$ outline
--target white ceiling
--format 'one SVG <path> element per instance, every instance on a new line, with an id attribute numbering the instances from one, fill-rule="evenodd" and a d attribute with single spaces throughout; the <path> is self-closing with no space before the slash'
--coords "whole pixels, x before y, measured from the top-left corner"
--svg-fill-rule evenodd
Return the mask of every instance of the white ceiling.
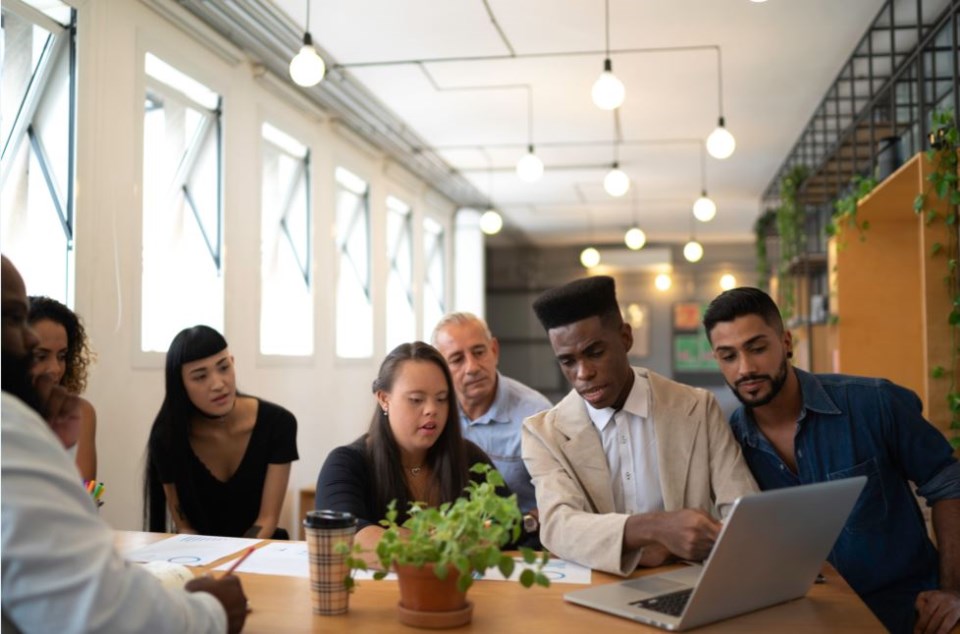
<path id="1" fill-rule="evenodd" d="M 613 158 L 614 115 L 593 105 L 589 90 L 602 69 L 603 56 L 571 56 L 355 67 L 352 63 L 510 54 L 488 15 L 483 0 L 313 0 L 310 29 L 315 41 L 413 130 L 495 202 L 509 228 L 522 231 L 537 245 L 619 241 L 635 215 L 651 242 L 684 242 L 692 231 L 691 206 L 701 190 L 699 139 L 705 139 L 717 124 L 718 113 L 717 45 L 722 53 L 724 117 L 738 144 L 734 156 L 722 161 L 707 157 L 705 185 L 720 210 L 711 223 L 696 223 L 695 233 L 704 243 L 752 240 L 752 225 L 760 209 L 760 197 L 842 65 L 881 6 L 883 0 L 792 0 L 610 0 L 610 49 L 708 47 L 702 50 L 612 54 L 613 70 L 626 86 L 627 97 L 619 112 L 623 139 L 619 162 L 632 181 L 631 191 L 619 200 L 606 195 L 601 182 Z M 516 54 L 600 51 L 604 48 L 604 0 L 486 0 Z M 447 90 L 458 86 L 530 85 L 533 102 L 532 139 L 547 169 L 542 179 L 533 185 L 520 180 L 513 170 L 528 141 L 527 89 Z M 305 0 L 275 0 L 297 25 L 305 22 Z"/>

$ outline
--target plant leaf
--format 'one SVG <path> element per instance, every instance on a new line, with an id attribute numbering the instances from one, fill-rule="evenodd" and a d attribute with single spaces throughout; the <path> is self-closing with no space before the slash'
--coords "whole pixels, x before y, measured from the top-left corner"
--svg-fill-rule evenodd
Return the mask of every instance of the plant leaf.
<path id="1" fill-rule="evenodd" d="M 533 570 L 528 568 L 523 570 L 520 575 L 519 580 L 522 586 L 526 588 L 530 588 L 535 582 L 536 578 L 536 574 Z"/>
<path id="2" fill-rule="evenodd" d="M 498 567 L 499 571 L 505 578 L 509 578 L 513 573 L 516 563 L 513 558 L 508 556 L 503 556 L 500 560 Z"/>
<path id="3" fill-rule="evenodd" d="M 938 365 L 932 369 L 931 374 L 931 378 L 938 379 L 944 377 L 945 371 L 943 367 Z"/>

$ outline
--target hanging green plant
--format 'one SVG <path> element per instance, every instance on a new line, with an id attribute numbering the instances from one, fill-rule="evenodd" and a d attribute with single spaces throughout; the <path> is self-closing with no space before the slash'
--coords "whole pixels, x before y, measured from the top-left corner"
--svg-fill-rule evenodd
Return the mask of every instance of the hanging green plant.
<path id="1" fill-rule="evenodd" d="M 869 177 L 865 178 L 856 174 L 851 181 L 850 191 L 847 195 L 838 199 L 834 204 L 834 209 L 830 221 L 825 228 L 826 235 L 832 237 L 838 235 L 844 227 L 856 229 L 860 236 L 860 240 L 864 242 L 869 224 L 868 220 L 858 220 L 857 214 L 859 201 L 872 191 L 877 185 L 876 179 Z M 838 248 L 842 248 L 844 244 L 838 242 Z"/>
<path id="2" fill-rule="evenodd" d="M 960 361 L 960 273 L 958 269 L 958 242 L 960 194 L 958 187 L 958 146 L 960 142 L 960 134 L 952 109 L 933 112 L 930 138 L 931 148 L 925 153 L 934 168 L 927 178 L 928 183 L 914 201 L 914 211 L 922 216 L 927 226 L 942 221 L 949 227 L 947 243 L 936 242 L 932 245 L 929 254 L 931 258 L 947 257 L 947 274 L 944 280 L 950 299 L 951 309 L 947 317 L 950 327 L 952 360 L 949 369 L 938 366 L 932 369 L 931 378 L 950 381 L 947 398 L 950 415 L 951 445 L 960 450 Z M 928 205 L 931 195 L 948 204 L 947 212 L 939 212 Z"/>
<path id="3" fill-rule="evenodd" d="M 805 242 L 804 225 L 804 210 L 797 198 L 799 189 L 808 174 L 806 165 L 796 165 L 781 181 L 780 192 L 781 204 L 776 213 L 776 225 L 780 240 L 780 248 L 779 283 L 782 314 L 787 319 L 793 316 L 796 307 L 795 282 L 789 271 L 792 262 L 802 254 Z"/>
<path id="4" fill-rule="evenodd" d="M 776 220 L 776 211 L 771 208 L 759 216 L 754 223 L 755 244 L 756 252 L 758 281 L 757 286 L 764 290 L 768 290 L 770 274 L 770 265 L 768 257 L 767 241 L 767 237 L 770 233 Z"/>

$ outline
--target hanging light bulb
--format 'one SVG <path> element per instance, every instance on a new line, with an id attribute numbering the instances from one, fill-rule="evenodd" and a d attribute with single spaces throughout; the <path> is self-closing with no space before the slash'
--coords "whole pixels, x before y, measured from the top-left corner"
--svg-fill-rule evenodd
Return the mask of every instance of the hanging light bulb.
<path id="1" fill-rule="evenodd" d="M 624 101 L 625 95 L 625 89 L 623 83 L 612 73 L 612 64 L 610 59 L 606 58 L 604 61 L 603 71 L 593 85 L 591 94 L 594 104 L 598 107 L 605 110 L 612 110 L 621 106 Z"/>
<path id="2" fill-rule="evenodd" d="M 523 156 L 517 163 L 516 170 L 519 178 L 527 182 L 534 182 L 540 179 L 544 170 L 544 166 L 542 162 L 535 154 L 533 145 L 528 145 L 528 153 Z"/>
<path id="3" fill-rule="evenodd" d="M 715 203 L 707 195 L 707 191 L 702 191 L 702 195 L 695 202 L 693 206 L 693 214 L 698 221 L 705 222 L 709 222 L 716 216 L 717 208 Z"/>
<path id="4" fill-rule="evenodd" d="M 291 61 L 289 67 L 289 73 L 294 82 L 303 87 L 310 87 L 315 85 L 323 79 L 326 69 L 324 61 L 317 52 L 313 45 L 310 33 L 306 32 L 303 39 L 303 44 L 299 52 Z"/>
<path id="5" fill-rule="evenodd" d="M 587 247 L 580 253 L 580 263 L 586 268 L 592 268 L 596 266 L 600 263 L 601 257 L 599 251 L 592 247 Z"/>
<path id="6" fill-rule="evenodd" d="M 736 287 L 736 278 L 731 274 L 725 274 L 721 276 L 719 283 L 721 289 L 725 291 L 730 290 Z"/>
<path id="7" fill-rule="evenodd" d="M 632 250 L 639 250 L 646 244 L 646 235 L 639 227 L 632 227 L 625 234 L 624 239 L 626 246 Z"/>
<path id="8" fill-rule="evenodd" d="M 481 215 L 479 223 L 481 231 L 485 234 L 490 235 L 495 235 L 502 229 L 503 223 L 501 215 L 495 210 L 491 208 L 486 211 Z"/>
<path id="9" fill-rule="evenodd" d="M 684 258 L 688 261 L 692 263 L 700 261 L 704 254 L 704 250 L 701 244 L 694 239 L 692 239 L 684 245 L 683 252 Z"/>
<path id="10" fill-rule="evenodd" d="M 706 142 L 707 150 L 712 157 L 719 159 L 725 159 L 733 154 L 736 146 L 735 140 L 733 136 L 725 127 L 724 117 L 719 117 L 718 126 L 708 137 Z"/>
<path id="11" fill-rule="evenodd" d="M 630 186 L 629 178 L 619 167 L 618 163 L 614 162 L 611 170 L 606 175 L 604 179 L 604 187 L 607 193 L 614 197 L 621 197 L 629 190 Z"/>
<path id="12" fill-rule="evenodd" d="M 670 289 L 672 285 L 672 280 L 670 275 L 666 273 L 661 273 L 656 276 L 654 283 L 657 289 L 661 291 L 665 291 Z"/>

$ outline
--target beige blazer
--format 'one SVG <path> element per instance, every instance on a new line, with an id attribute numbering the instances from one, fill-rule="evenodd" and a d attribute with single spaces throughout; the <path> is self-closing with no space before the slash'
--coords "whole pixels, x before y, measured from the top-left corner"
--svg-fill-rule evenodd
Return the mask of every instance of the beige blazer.
<path id="1" fill-rule="evenodd" d="M 522 455 L 535 487 L 541 525 L 541 542 L 555 555 L 608 573 L 627 575 L 636 567 L 641 551 L 622 551 L 623 530 L 628 515 L 615 512 L 611 483 L 611 475 L 599 433 L 589 417 L 583 399 L 573 390 L 558 405 L 524 420 L 522 436 Z M 706 390 L 679 384 L 644 368 L 633 368 L 637 375 L 649 379 L 651 391 L 651 410 L 657 436 L 660 482 L 666 512 L 696 507 L 720 517 L 737 497 L 757 491 L 757 486 L 713 395 Z"/>

